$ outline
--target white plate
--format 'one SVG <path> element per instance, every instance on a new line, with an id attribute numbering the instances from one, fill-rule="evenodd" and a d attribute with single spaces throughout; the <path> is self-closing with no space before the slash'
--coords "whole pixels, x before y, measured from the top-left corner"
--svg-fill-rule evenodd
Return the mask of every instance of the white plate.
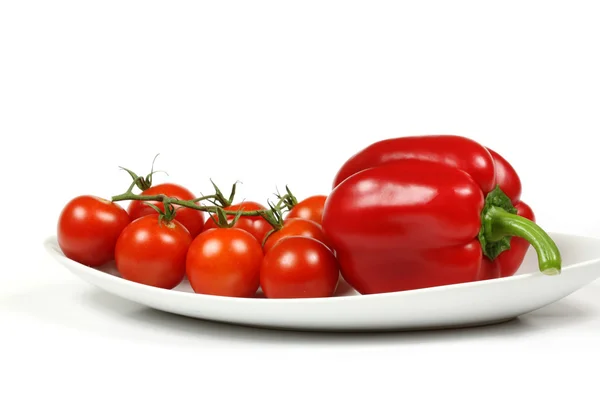
<path id="1" fill-rule="evenodd" d="M 52 256 L 73 273 L 93 285 L 115 295 L 155 309 L 190 317 L 237 324 L 283 329 L 306 330 L 332 330 L 341 331 L 434 329 L 483 325 L 509 320 L 559 300 L 598 278 L 600 274 L 600 239 L 562 234 L 550 234 L 559 246 L 563 259 L 563 270 L 560 276 L 545 276 L 538 272 L 535 251 L 531 249 L 516 276 L 491 280 L 402 292 L 360 296 L 342 281 L 335 297 L 306 299 L 272 299 L 260 298 L 244 299 L 194 294 L 186 280 L 173 290 L 160 289 L 131 282 L 119 277 L 113 264 L 99 269 L 90 268 L 66 258 L 62 253 L 54 236 L 44 242 L 45 247 Z"/>

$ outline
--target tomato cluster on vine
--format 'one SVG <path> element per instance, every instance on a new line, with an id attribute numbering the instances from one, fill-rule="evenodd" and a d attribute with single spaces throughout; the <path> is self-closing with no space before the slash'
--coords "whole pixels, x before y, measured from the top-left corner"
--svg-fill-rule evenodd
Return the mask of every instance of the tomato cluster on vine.
<path id="1" fill-rule="evenodd" d="M 234 204 L 236 184 L 232 186 L 231 195 L 227 198 L 213 182 L 215 194 L 196 198 L 192 190 L 173 182 L 152 185 L 152 172 L 144 178 L 126 169 L 134 180 L 126 192 L 108 199 L 90 195 L 82 195 L 74 198 L 65 205 L 59 217 L 57 229 L 57 241 L 64 255 L 72 260 L 90 267 L 99 267 L 113 261 L 122 278 L 136 283 L 171 290 L 187 279 L 194 293 L 210 295 L 236 297 L 255 297 L 262 291 L 266 298 L 301 298 L 334 296 L 340 276 L 338 261 L 321 226 L 321 220 L 327 195 L 315 195 L 298 201 L 287 187 L 284 195 L 277 194 L 278 202 L 267 201 L 268 207 L 259 202 L 243 200 Z M 120 205 L 120 201 L 131 201 L 126 208 Z M 140 194 L 134 194 L 135 187 L 140 190 Z"/>

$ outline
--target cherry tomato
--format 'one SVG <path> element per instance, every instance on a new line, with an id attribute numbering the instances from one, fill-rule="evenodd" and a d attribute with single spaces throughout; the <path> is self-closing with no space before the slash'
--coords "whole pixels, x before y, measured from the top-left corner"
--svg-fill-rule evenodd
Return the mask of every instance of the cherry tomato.
<path id="1" fill-rule="evenodd" d="M 271 233 L 266 240 L 263 246 L 264 253 L 266 253 L 278 242 L 282 239 L 287 237 L 296 236 L 310 237 L 320 241 L 327 246 L 329 246 L 328 240 L 321 226 L 316 222 L 299 218 L 291 218 L 285 220 L 282 228 Z"/>
<path id="2" fill-rule="evenodd" d="M 259 273 L 263 255 L 261 247 L 256 238 L 246 231 L 238 228 L 216 228 L 205 231 L 194 239 L 188 251 L 186 263 L 186 272 L 191 286 L 195 293 L 221 296 L 238 297 L 250 297 L 254 296 L 259 287 L 260 281 Z"/>
<path id="3" fill-rule="evenodd" d="M 241 216 L 233 227 L 244 230 L 250 233 L 262 244 L 265 237 L 274 227 L 260 215 L 258 216 Z M 238 204 L 232 205 L 224 208 L 224 210 L 231 211 L 237 211 L 241 210 L 246 211 L 254 211 L 267 209 L 259 203 L 250 201 L 245 201 Z M 211 218 L 207 218 L 205 225 L 205 231 L 209 229 L 217 228 L 217 226 Z M 233 214 L 228 216 L 228 221 L 232 221 L 235 217 Z"/>
<path id="4" fill-rule="evenodd" d="M 203 230 L 205 222 L 203 212 L 195 209 L 173 205 L 176 211 L 175 219 L 184 225 L 193 238 L 199 234 Z M 180 200 L 191 200 L 197 198 L 190 191 L 182 186 L 172 183 L 164 183 L 148 188 L 140 194 L 145 195 L 154 195 L 163 194 L 167 196 L 176 198 Z M 145 215 L 153 214 L 157 214 L 156 210 L 146 204 L 142 201 L 133 201 L 129 204 L 128 211 L 133 220 L 137 219 Z M 153 202 L 146 202 L 154 205 L 164 212 L 164 204 L 161 202 Z"/>
<path id="5" fill-rule="evenodd" d="M 323 211 L 327 196 L 321 195 L 316 195 L 306 198 L 299 202 L 287 213 L 286 218 L 299 218 L 311 220 L 321 225 L 322 219 Z"/>
<path id="6" fill-rule="evenodd" d="M 68 202 L 60 214 L 57 229 L 57 237 L 59 246 L 66 257 L 82 264 L 93 267 L 98 267 L 114 259 L 114 251 L 117 240 L 122 231 L 130 222 L 130 218 L 126 211 L 118 204 L 95 196 L 83 195 L 75 198 Z"/>
<path id="7" fill-rule="evenodd" d="M 122 232 L 117 242 L 115 252 L 115 260 L 118 271 L 124 279 L 151 286 L 167 289 L 172 289 L 180 283 L 185 276 L 185 262 L 187 251 L 192 241 L 189 231 L 177 220 L 159 222 L 159 214 L 155 213 L 138 218 L 130 223 Z"/>
<path id="8" fill-rule="evenodd" d="M 339 280 L 339 264 L 332 252 L 321 242 L 312 238 L 304 237 L 288 237 L 279 241 L 264 257 L 260 272 L 260 281 L 262 289 L 267 298 L 295 298 L 330 297 L 335 293 Z"/>

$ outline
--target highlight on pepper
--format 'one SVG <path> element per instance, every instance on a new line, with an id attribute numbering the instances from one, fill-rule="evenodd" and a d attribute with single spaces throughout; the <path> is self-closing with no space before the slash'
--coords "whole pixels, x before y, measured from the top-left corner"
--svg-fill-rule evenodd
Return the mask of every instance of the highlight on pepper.
<path id="1" fill-rule="evenodd" d="M 58 217 L 57 236 L 59 246 L 66 257 L 92 268 L 114 262 L 122 279 L 170 290 L 187 278 L 194 293 L 233 297 L 312 298 L 335 296 L 341 279 L 362 295 L 396 292 L 510 277 L 516 274 L 530 249 L 534 249 L 540 273 L 549 276 L 561 274 L 561 254 L 555 243 L 537 222 L 532 208 L 521 199 L 522 185 L 519 175 L 503 155 L 469 138 L 456 135 L 425 135 L 391 138 L 373 143 L 351 155 L 331 176 L 332 187 L 329 193 L 317 193 L 298 199 L 290 187 L 259 199 L 236 201 L 236 181 L 226 195 L 211 179 L 212 193 L 198 196 L 198 192 L 175 181 L 153 184 L 154 160 L 150 173 L 144 176 L 123 168 L 133 180 L 126 191 L 109 199 L 83 194 L 68 201 Z"/>

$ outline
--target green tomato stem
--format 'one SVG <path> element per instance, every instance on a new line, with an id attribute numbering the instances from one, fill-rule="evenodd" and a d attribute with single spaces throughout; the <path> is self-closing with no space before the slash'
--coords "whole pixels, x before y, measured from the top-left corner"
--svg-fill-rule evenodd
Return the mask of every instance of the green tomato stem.
<path id="1" fill-rule="evenodd" d="M 149 195 L 139 195 L 132 193 L 130 188 L 129 192 L 114 196 L 111 198 L 113 202 L 126 201 L 126 200 L 147 202 L 151 201 L 162 202 L 167 207 L 170 205 L 176 205 L 210 213 L 217 213 L 222 212 L 228 215 L 247 216 L 260 216 L 266 219 L 273 227 L 279 226 L 279 221 L 273 217 L 273 210 L 256 210 L 252 211 L 230 210 L 225 210 L 218 206 L 205 206 L 197 203 L 201 201 L 214 198 L 214 195 L 205 196 L 191 200 L 182 200 L 164 195 L 165 194 Z M 279 212 L 285 201 L 281 200 L 273 207 Z"/>

